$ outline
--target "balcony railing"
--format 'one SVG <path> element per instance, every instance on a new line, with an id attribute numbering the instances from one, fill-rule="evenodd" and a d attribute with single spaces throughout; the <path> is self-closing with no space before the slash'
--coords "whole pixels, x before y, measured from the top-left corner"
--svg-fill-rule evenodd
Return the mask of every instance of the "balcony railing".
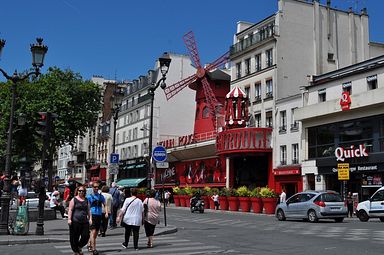
<path id="1" fill-rule="evenodd" d="M 298 121 L 295 121 L 295 122 L 291 124 L 291 131 L 298 131 L 299 127 L 299 125 Z"/>
<path id="2" fill-rule="evenodd" d="M 287 129 L 286 125 L 282 125 L 284 126 L 280 126 L 279 129 L 279 133 L 286 133 Z"/>
<path id="3" fill-rule="evenodd" d="M 252 46 L 272 37 L 275 35 L 276 26 L 275 26 L 274 22 L 273 22 L 262 28 L 256 33 L 251 36 L 247 37 L 246 39 L 242 40 L 235 44 L 230 47 L 230 55 L 233 55 L 240 52 L 245 50 Z"/>
<path id="4" fill-rule="evenodd" d="M 267 92 L 266 95 L 266 97 L 264 98 L 268 99 L 273 97 L 273 93 L 271 92 Z"/>

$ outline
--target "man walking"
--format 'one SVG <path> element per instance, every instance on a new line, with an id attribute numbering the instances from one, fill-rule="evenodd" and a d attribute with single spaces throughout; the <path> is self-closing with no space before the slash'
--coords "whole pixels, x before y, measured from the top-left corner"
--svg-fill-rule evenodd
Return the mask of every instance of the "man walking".
<path id="1" fill-rule="evenodd" d="M 87 196 L 87 198 L 89 202 L 91 207 L 91 211 L 92 223 L 90 226 L 90 240 L 88 248 L 88 251 L 93 253 L 93 255 L 95 255 L 99 254 L 97 250 L 96 249 L 96 240 L 98 233 L 100 229 L 102 216 L 102 207 L 104 204 L 105 210 L 105 217 L 108 218 L 108 207 L 105 201 L 105 200 L 104 196 L 99 193 L 99 183 L 95 182 L 93 185 L 93 192 L 92 194 Z"/>
<path id="2" fill-rule="evenodd" d="M 110 228 L 112 229 L 117 227 L 116 219 L 117 217 L 117 213 L 119 209 L 120 205 L 120 192 L 115 182 L 113 182 L 109 191 L 109 195 L 110 193 L 112 197 L 112 204 L 110 222 Z"/>

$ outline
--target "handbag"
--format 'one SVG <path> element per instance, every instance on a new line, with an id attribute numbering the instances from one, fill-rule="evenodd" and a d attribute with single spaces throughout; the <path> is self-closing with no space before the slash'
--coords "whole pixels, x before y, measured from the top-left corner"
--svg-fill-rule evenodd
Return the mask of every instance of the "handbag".
<path id="1" fill-rule="evenodd" d="M 127 225 L 123 220 L 128 208 L 131 204 L 136 198 L 134 198 L 128 205 L 123 214 L 122 217 L 120 225 L 123 227 L 126 227 Z"/>

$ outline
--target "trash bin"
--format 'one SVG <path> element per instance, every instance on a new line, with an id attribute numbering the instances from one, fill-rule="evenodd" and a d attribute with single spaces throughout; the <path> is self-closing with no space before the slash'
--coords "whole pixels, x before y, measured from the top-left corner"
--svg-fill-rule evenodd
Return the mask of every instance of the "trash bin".
<path id="1" fill-rule="evenodd" d="M 25 205 L 20 205 L 17 210 L 16 219 L 14 223 L 13 234 L 16 235 L 25 235 L 28 233 L 29 229 L 29 228 L 28 207 Z"/>

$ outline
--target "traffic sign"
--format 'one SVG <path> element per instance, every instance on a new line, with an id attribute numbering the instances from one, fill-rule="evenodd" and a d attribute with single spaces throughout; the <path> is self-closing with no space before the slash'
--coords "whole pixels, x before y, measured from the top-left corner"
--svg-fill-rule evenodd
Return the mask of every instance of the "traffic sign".
<path id="1" fill-rule="evenodd" d="M 110 163 L 115 164 L 119 163 L 119 154 L 115 153 L 111 153 L 110 156 Z"/>
<path id="2" fill-rule="evenodd" d="M 164 169 L 169 168 L 169 163 L 167 162 L 156 162 L 156 168 L 166 168 Z"/>
<path id="3" fill-rule="evenodd" d="M 153 150 L 152 154 L 152 158 L 157 162 L 163 162 L 167 160 L 167 153 L 166 149 L 162 146 L 156 146 Z"/>
<path id="4" fill-rule="evenodd" d="M 113 163 L 109 165 L 109 174 L 118 174 L 119 167 L 118 164 Z"/>

